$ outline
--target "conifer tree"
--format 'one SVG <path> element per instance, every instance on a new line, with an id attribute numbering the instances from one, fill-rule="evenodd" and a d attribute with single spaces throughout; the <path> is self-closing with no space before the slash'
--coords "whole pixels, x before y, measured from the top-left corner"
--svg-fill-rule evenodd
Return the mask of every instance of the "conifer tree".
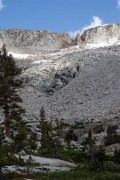
<path id="1" fill-rule="evenodd" d="M 51 154 L 52 140 L 51 131 L 52 127 L 51 129 L 51 124 L 46 121 L 45 116 L 45 112 L 44 107 L 41 107 L 40 114 L 40 123 L 41 137 L 41 154 L 44 155 L 49 155 Z"/>
<path id="2" fill-rule="evenodd" d="M 18 126 L 17 134 L 14 136 L 13 135 L 13 139 L 14 141 L 13 146 L 15 153 L 17 153 L 21 151 L 21 150 L 25 150 L 25 149 L 27 142 L 27 128 L 25 123 L 24 122 L 20 122 Z"/>
<path id="3" fill-rule="evenodd" d="M 60 120 L 59 121 L 56 117 L 55 124 L 56 122 L 56 128 L 55 126 L 54 131 L 55 133 L 52 132 L 52 136 L 53 142 L 52 140 L 52 145 L 53 149 L 52 147 L 53 153 L 53 157 L 57 158 L 61 158 L 61 155 L 63 148 L 61 140 L 63 131 L 62 133 L 62 131 L 63 125 Z"/>
<path id="4" fill-rule="evenodd" d="M 15 61 L 12 56 L 13 55 L 8 55 L 6 49 L 5 45 L 4 44 L 0 51 L 0 109 L 4 115 L 4 120 L 6 136 L 9 137 L 10 137 L 11 131 L 11 125 L 12 121 L 17 121 L 18 123 L 21 119 L 21 116 L 24 112 L 23 108 L 21 108 L 19 104 L 23 101 L 22 100 L 20 96 L 18 94 L 18 90 L 21 88 L 22 84 L 22 80 L 19 79 L 19 75 L 21 74 L 22 69 L 18 67 L 17 66 Z"/>
<path id="5" fill-rule="evenodd" d="M 82 144 L 84 147 L 83 151 L 87 154 L 90 159 L 90 165 L 92 169 L 97 170 L 105 170 L 105 164 L 104 164 L 106 156 L 105 155 L 105 150 L 103 146 L 97 146 L 95 143 L 95 139 L 96 141 L 95 136 L 94 138 L 91 130 L 89 130 L 88 135 L 88 136 L 84 142 Z"/>
<path id="6" fill-rule="evenodd" d="M 94 138 L 91 130 L 89 130 L 88 135 L 88 137 L 80 144 L 84 146 L 83 151 L 86 152 L 91 153 L 91 151 L 93 148 L 95 144 L 95 138 Z"/>
<path id="7" fill-rule="evenodd" d="M 118 164 L 120 164 L 120 150 L 117 150 L 117 148 L 114 152 L 114 162 Z"/>
<path id="8" fill-rule="evenodd" d="M 40 154 L 45 156 L 54 157 L 58 158 L 59 157 L 61 152 L 63 148 L 61 144 L 60 139 L 62 128 L 62 126 L 60 122 L 56 119 L 56 127 L 54 128 L 52 127 L 52 123 L 47 121 L 46 122 L 45 115 L 45 111 L 43 106 L 40 111 L 40 121 L 41 137 L 41 143 Z"/>
<path id="9" fill-rule="evenodd" d="M 37 143 L 38 139 L 37 138 L 37 134 L 35 132 L 31 132 L 33 133 L 30 133 L 30 136 L 28 140 L 28 147 L 30 152 L 30 154 L 33 150 L 35 154 L 35 150 L 37 149 Z"/>
<path id="10" fill-rule="evenodd" d="M 56 123 L 56 129 L 58 138 L 60 138 L 61 137 L 63 132 L 62 131 L 63 125 L 60 120 L 59 121 L 57 117 L 55 121 Z"/>

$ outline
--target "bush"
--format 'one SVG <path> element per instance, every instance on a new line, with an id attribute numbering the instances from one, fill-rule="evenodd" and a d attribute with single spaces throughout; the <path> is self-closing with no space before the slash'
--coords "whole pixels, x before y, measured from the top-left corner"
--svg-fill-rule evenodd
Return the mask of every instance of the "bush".
<path id="1" fill-rule="evenodd" d="M 107 129 L 107 137 L 105 137 L 105 144 L 106 146 L 118 143 L 120 143 L 120 136 L 119 134 L 118 136 L 116 131 L 118 127 L 117 125 L 109 125 Z"/>
<path id="2" fill-rule="evenodd" d="M 96 125 L 93 130 L 95 134 L 100 134 L 98 133 L 104 132 L 104 129 L 102 124 L 98 125 Z"/>
<path id="3" fill-rule="evenodd" d="M 71 129 L 65 134 L 65 140 L 68 141 L 72 141 L 70 140 L 77 141 L 78 139 L 78 137 L 75 132 Z"/>
<path id="4" fill-rule="evenodd" d="M 108 161 L 107 163 L 106 161 L 106 166 L 107 170 L 115 173 L 115 172 L 118 173 L 116 172 L 120 173 L 120 165 L 116 164 L 112 161 Z"/>
<path id="5" fill-rule="evenodd" d="M 114 162 L 120 164 L 120 150 L 115 150 L 114 153 Z"/>
<path id="6" fill-rule="evenodd" d="M 118 125 L 109 125 L 107 129 L 107 134 L 114 134 L 115 136 L 116 132 L 117 128 L 118 130 Z"/>
<path id="7" fill-rule="evenodd" d="M 70 160 L 76 163 L 79 163 L 84 162 L 89 160 L 89 156 L 85 153 L 80 151 L 81 150 L 67 150 L 65 154 L 66 156 L 67 158 L 68 156 L 68 160 Z"/>
<path id="8" fill-rule="evenodd" d="M 107 136 L 105 138 L 105 143 L 104 141 L 106 147 L 107 146 L 114 144 L 119 143 L 120 143 L 120 135 L 114 134 L 107 134 Z"/>

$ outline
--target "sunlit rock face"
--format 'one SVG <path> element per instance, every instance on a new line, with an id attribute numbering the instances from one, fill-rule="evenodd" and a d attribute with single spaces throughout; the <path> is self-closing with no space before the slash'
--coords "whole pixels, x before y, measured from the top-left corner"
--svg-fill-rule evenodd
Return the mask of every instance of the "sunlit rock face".
<path id="1" fill-rule="evenodd" d="M 0 30 L 0 46 L 3 46 L 1 45 L 6 44 L 8 50 L 11 51 L 25 53 L 33 53 L 33 54 L 37 53 L 42 50 L 54 49 L 67 47 L 73 44 L 70 36 L 68 34 L 64 33 L 51 33 L 47 31 L 28 30 Z"/>
<path id="2" fill-rule="evenodd" d="M 100 26 L 93 28 L 91 28 L 85 31 L 84 32 L 81 37 L 81 38 L 84 42 L 93 44 L 106 43 L 112 43 L 110 44 L 118 42 L 120 39 L 120 24 L 110 24 L 112 25 Z"/>

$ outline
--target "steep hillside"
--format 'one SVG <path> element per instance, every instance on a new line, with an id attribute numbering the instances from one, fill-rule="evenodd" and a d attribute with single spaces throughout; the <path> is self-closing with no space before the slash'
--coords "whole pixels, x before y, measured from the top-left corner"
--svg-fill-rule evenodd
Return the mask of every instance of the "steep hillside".
<path id="1" fill-rule="evenodd" d="M 120 71 L 119 73 L 120 65 L 120 46 L 118 45 L 120 33 L 120 25 L 109 25 L 90 29 L 84 32 L 81 38 L 78 34 L 77 36 L 81 44 L 74 47 L 75 42 L 72 41 L 69 35 L 65 34 L 50 33 L 46 31 L 8 30 L 0 30 L 0 42 L 6 44 L 8 49 L 12 53 L 20 67 L 23 67 L 23 72 L 21 77 L 24 81 L 24 87 L 22 90 L 21 95 L 23 98 L 23 105 L 26 110 L 26 118 L 34 128 L 38 122 L 40 107 L 44 105 L 48 119 L 54 119 L 57 117 L 65 122 L 72 123 L 83 120 L 86 121 L 105 121 L 114 119 L 119 121 L 120 91 L 119 92 L 120 84 Z M 90 49 L 86 46 L 90 43 L 95 44 L 100 44 L 103 42 L 109 45 L 109 41 L 113 46 Z M 87 43 L 82 43 L 81 39 Z"/>
<path id="2" fill-rule="evenodd" d="M 119 71 L 120 67 L 120 56 L 119 49 L 120 51 L 120 46 L 112 46 L 114 47 L 95 49 L 97 50 L 88 50 L 70 53 L 56 59 L 48 63 L 49 60 L 44 61 L 43 64 L 38 61 L 38 63 L 32 63 L 32 66 L 28 67 L 23 74 L 23 77 L 27 79 L 26 82 L 26 87 L 23 91 L 22 95 L 23 94 L 25 106 L 29 115 L 31 114 L 37 118 L 39 113 L 40 106 L 44 105 L 47 113 L 48 117 L 52 119 L 58 117 L 66 122 L 74 123 L 75 121 L 86 120 L 92 121 L 90 120 L 92 119 L 96 121 L 101 120 L 109 120 L 116 117 L 116 120 L 119 116 L 120 96 L 119 86 L 120 88 L 120 75 Z M 77 67 L 79 67 L 79 71 L 77 71 Z"/>
<path id="3" fill-rule="evenodd" d="M 102 48 L 94 50 L 88 50 L 83 52 L 73 53 L 69 56 L 64 57 L 66 62 L 69 58 L 70 66 L 76 67 L 76 65 L 80 65 L 80 70 L 78 74 L 76 72 L 76 77 L 72 79 L 69 83 L 60 90 L 55 92 L 52 96 L 46 99 L 47 112 L 49 112 L 49 116 L 54 117 L 60 117 L 66 122 L 74 123 L 76 121 L 90 121 L 88 122 L 95 121 L 114 121 L 119 120 L 120 114 L 120 70 L 119 72 L 120 66 L 120 46 L 116 46 L 108 48 Z M 65 77 L 65 75 L 62 76 Z"/>

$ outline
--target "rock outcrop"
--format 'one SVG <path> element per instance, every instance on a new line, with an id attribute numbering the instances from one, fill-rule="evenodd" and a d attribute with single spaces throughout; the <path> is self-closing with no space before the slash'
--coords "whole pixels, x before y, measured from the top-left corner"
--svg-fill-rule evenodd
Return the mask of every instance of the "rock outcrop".
<path id="1" fill-rule="evenodd" d="M 0 48 L 5 43 L 8 50 L 9 51 L 10 51 L 18 53 L 24 53 L 35 54 L 43 50 L 55 49 L 67 47 L 71 46 L 73 43 L 70 36 L 68 34 L 64 33 L 51 33 L 47 31 L 28 30 L 0 30 Z"/>
<path id="2" fill-rule="evenodd" d="M 77 35 L 75 39 L 75 44 L 77 45 L 81 44 L 81 38 L 79 33 L 77 33 Z"/>
<path id="3" fill-rule="evenodd" d="M 109 44 L 118 42 L 120 39 L 120 24 L 110 24 L 112 25 L 100 26 L 96 27 L 88 29 L 89 30 L 84 31 L 84 32 L 81 37 L 81 38 L 84 42 L 94 44 L 107 43 Z"/>

